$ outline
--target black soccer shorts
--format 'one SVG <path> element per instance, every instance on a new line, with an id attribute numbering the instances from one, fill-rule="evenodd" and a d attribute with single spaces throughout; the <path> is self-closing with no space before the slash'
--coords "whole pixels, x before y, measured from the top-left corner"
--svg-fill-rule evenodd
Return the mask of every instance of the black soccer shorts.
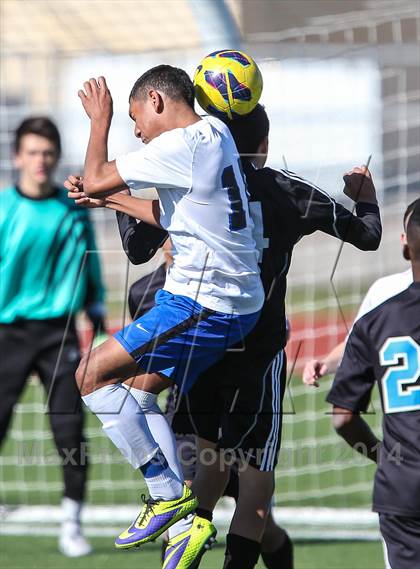
<path id="1" fill-rule="evenodd" d="M 222 360 L 201 375 L 192 390 L 180 399 L 173 393 L 169 401 L 168 414 L 175 434 L 195 434 L 206 440 L 217 443 L 218 450 L 226 455 L 226 461 L 238 459 L 262 471 L 272 471 L 276 467 L 281 440 L 282 422 L 282 405 L 286 383 L 286 358 L 284 350 L 277 352 L 272 348 L 253 355 L 249 352 L 228 352 Z"/>
<path id="2" fill-rule="evenodd" d="M 379 513 L 379 519 L 380 529 L 385 545 L 385 556 L 389 569 L 415 569 L 420 568 L 420 518 L 415 518 Z"/>

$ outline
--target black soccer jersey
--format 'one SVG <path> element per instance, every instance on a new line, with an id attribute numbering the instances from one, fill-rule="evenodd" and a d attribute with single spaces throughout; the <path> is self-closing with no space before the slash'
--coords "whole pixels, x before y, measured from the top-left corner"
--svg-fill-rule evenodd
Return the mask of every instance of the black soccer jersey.
<path id="1" fill-rule="evenodd" d="M 344 356 L 326 400 L 334 405 L 355 412 L 366 412 L 374 384 L 378 383 L 384 415 L 383 422 L 383 439 L 381 447 L 380 460 L 375 477 L 373 497 L 373 508 L 376 512 L 419 518 L 420 514 L 420 282 L 414 282 L 408 289 L 386 301 L 359 319 L 355 324 L 347 342 Z"/>
<path id="2" fill-rule="evenodd" d="M 258 236 L 261 242 L 256 244 L 263 249 L 261 268 L 261 276 L 265 292 L 266 298 L 259 321 L 248 337 L 247 343 L 262 342 L 275 346 L 277 351 L 285 347 L 287 338 L 285 311 L 286 277 L 290 266 L 293 248 L 303 235 L 308 235 L 319 230 L 350 243 L 363 250 L 375 250 L 379 246 L 381 237 L 381 223 L 378 205 L 359 203 L 356 207 L 356 216 L 323 191 L 295 174 L 286 170 L 276 171 L 269 168 L 255 169 L 248 160 L 243 164 L 250 196 L 250 207 L 253 219 L 258 223 L 262 221 L 263 235 Z M 162 231 L 151 227 L 144 223 L 136 225 L 133 219 L 130 227 L 124 214 L 118 213 L 117 216 L 124 247 L 132 261 L 137 255 L 135 246 L 140 247 L 142 259 L 139 263 L 145 261 L 145 248 L 141 243 L 147 243 L 147 248 L 154 252 L 162 241 Z M 150 243 L 154 238 L 154 248 Z"/>
<path id="3" fill-rule="evenodd" d="M 262 215 L 264 237 L 261 276 L 266 296 L 260 319 L 248 338 L 250 342 L 273 342 L 279 349 L 285 347 L 287 338 L 285 308 L 286 283 L 294 246 L 303 236 L 311 234 L 318 230 L 350 243 L 362 250 L 374 250 L 379 246 L 381 237 L 381 223 L 378 205 L 363 203 L 356 204 L 356 216 L 333 199 L 325 192 L 292 172 L 284 170 L 276 171 L 269 168 L 255 169 L 250 162 L 245 162 L 244 167 L 250 195 L 250 206 L 255 216 Z"/>
<path id="4" fill-rule="evenodd" d="M 166 230 L 153 226 L 141 221 L 137 222 L 137 220 L 130 216 L 121 212 L 117 211 L 116 214 L 120 235 L 124 250 L 132 263 L 136 265 L 149 261 L 163 244 L 168 237 Z"/>

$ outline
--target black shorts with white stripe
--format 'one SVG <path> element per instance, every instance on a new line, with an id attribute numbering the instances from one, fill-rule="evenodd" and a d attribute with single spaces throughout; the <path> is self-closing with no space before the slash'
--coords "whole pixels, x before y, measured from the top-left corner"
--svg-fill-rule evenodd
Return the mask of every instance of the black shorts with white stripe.
<path id="1" fill-rule="evenodd" d="M 284 350 L 277 352 L 271 348 L 260 352 L 255 349 L 251 359 L 251 352 L 230 352 L 218 363 L 202 374 L 190 392 L 179 400 L 175 397 L 170 398 L 168 413 L 172 419 L 172 428 L 177 435 L 194 433 L 204 439 L 216 443 L 220 452 L 224 454 L 227 462 L 238 459 L 262 471 L 272 471 L 276 467 L 281 440 L 282 422 L 282 404 L 286 382 L 286 356 Z"/>

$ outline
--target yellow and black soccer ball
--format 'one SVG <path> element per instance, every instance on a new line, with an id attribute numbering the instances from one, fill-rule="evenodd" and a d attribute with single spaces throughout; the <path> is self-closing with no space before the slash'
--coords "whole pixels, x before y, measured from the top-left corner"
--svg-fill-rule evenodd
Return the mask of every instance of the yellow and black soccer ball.
<path id="1" fill-rule="evenodd" d="M 244 52 L 233 50 L 220 50 L 207 55 L 197 67 L 194 77 L 194 84 L 197 101 L 206 112 L 222 119 L 230 119 L 250 113 L 258 103 L 262 92 L 263 84 L 262 75 L 255 61 Z"/>

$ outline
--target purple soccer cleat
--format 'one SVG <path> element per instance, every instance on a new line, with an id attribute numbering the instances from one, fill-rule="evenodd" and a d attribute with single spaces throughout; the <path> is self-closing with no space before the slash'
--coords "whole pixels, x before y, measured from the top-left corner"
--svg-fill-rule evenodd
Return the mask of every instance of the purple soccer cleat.
<path id="1" fill-rule="evenodd" d="M 130 527 L 119 535 L 115 542 L 115 547 L 121 549 L 126 549 L 140 545 L 154 540 L 175 523 L 195 510 L 198 504 L 197 499 L 188 487 L 184 485 L 183 493 L 181 497 L 175 500 L 167 501 L 162 500 L 146 499 L 145 495 L 141 495 L 144 505 L 138 517 Z"/>

